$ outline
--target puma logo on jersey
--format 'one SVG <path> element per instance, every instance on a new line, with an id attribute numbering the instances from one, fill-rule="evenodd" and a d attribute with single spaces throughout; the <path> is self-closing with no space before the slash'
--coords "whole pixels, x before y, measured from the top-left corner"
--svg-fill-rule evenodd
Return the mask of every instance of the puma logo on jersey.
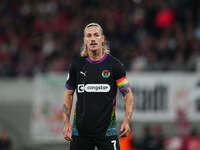
<path id="1" fill-rule="evenodd" d="M 80 75 L 81 74 L 84 76 L 86 76 L 86 72 L 80 71 Z"/>

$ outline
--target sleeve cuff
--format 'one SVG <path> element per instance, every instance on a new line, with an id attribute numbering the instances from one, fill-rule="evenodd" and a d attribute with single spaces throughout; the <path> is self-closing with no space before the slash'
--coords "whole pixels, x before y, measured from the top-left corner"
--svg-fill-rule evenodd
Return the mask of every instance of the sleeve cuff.
<path id="1" fill-rule="evenodd" d="M 73 87 L 66 83 L 65 86 L 67 89 L 71 90 L 75 89 Z"/>

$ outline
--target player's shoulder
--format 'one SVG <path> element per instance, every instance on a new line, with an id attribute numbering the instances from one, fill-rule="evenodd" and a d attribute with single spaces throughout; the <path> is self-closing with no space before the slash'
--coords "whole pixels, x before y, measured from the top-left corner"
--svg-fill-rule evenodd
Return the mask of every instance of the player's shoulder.
<path id="1" fill-rule="evenodd" d="M 110 61 L 115 65 L 123 65 L 121 61 L 117 58 L 110 54 L 108 55 L 109 61 Z"/>

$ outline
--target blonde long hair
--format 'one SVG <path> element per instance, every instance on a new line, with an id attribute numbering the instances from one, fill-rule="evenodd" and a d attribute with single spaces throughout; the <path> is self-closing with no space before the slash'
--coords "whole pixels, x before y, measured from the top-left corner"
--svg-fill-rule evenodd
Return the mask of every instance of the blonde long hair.
<path id="1" fill-rule="evenodd" d="M 83 45 L 81 47 L 81 51 L 80 55 L 83 57 L 87 57 L 88 55 L 87 47 L 84 42 Z M 84 34 L 85 36 L 85 31 L 88 27 L 95 26 L 99 28 L 102 34 L 103 35 L 104 35 L 102 27 L 97 23 L 91 23 L 87 25 L 86 26 L 84 29 Z M 105 39 L 103 45 L 103 49 L 105 53 L 110 53 L 110 49 L 108 45 L 108 43 Z"/>

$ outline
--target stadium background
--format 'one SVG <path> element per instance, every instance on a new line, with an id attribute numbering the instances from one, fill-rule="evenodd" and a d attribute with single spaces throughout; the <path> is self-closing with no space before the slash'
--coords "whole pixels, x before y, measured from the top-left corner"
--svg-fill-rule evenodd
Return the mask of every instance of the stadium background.
<path id="1" fill-rule="evenodd" d="M 111 49 L 111 54 L 117 57 L 123 62 L 128 73 L 128 77 L 132 85 L 133 91 L 136 96 L 136 108 L 134 114 L 132 125 L 134 133 L 134 143 L 141 145 L 148 145 L 149 141 L 154 143 L 149 145 L 157 145 L 158 147 L 140 147 L 140 149 L 163 149 L 158 146 L 160 142 L 165 144 L 165 149 L 174 150 L 179 150 L 181 146 L 188 142 L 188 138 L 193 138 L 193 142 L 198 145 L 200 128 L 199 124 L 200 102 L 199 76 L 200 66 L 200 2 L 196 0 L 78 0 L 20 0 L 16 1 L 0 0 L 0 7 L 0 124 L 0 140 L 3 134 L 7 134 L 11 142 L 12 149 L 36 150 L 66 149 L 68 144 L 63 140 L 60 134 L 60 130 L 62 126 L 61 115 L 61 106 L 66 74 L 71 60 L 79 54 L 82 41 L 82 37 L 83 27 L 90 22 L 98 22 L 103 28 Z M 118 125 L 122 117 L 123 103 L 119 95 L 118 106 Z M 146 134 L 150 130 L 154 137 L 149 138 Z M 192 147 L 182 146 L 188 150 L 196 150 Z M 184 139 L 183 143 L 180 141 Z"/>

